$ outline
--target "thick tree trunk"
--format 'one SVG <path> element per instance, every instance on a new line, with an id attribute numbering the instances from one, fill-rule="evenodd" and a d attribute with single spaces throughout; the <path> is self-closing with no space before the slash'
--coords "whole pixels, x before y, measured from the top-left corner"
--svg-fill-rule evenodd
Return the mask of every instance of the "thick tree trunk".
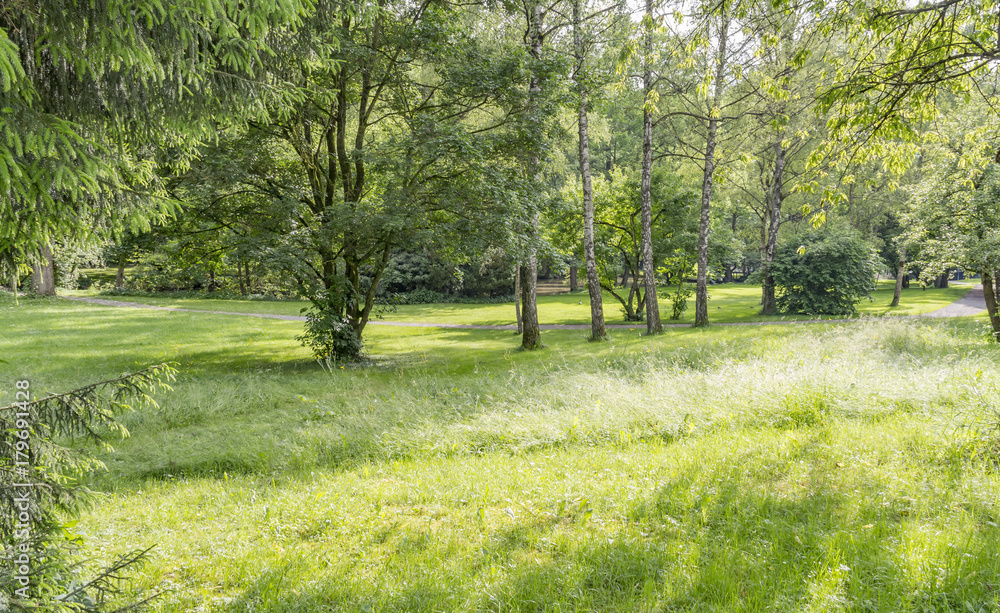
<path id="1" fill-rule="evenodd" d="M 937 280 L 935 286 L 939 288 L 948 288 L 948 284 L 950 273 L 950 271 L 946 271 L 940 275 Z"/>
<path id="2" fill-rule="evenodd" d="M 541 337 L 538 322 L 536 296 L 537 268 L 537 256 L 533 249 L 529 254 L 527 264 L 521 268 L 521 301 L 523 305 L 522 320 L 522 348 L 529 350 L 541 348 Z"/>
<path id="3" fill-rule="evenodd" d="M 662 332 L 662 328 L 656 291 L 655 272 L 651 234 L 652 214 L 651 188 L 652 146 L 652 114 L 650 109 L 652 84 L 652 23 L 653 17 L 652 0 L 646 0 L 645 8 L 647 22 L 646 26 L 643 83 L 644 87 L 642 169 L 641 182 L 641 239 L 647 334 L 657 334 Z"/>
<path id="4" fill-rule="evenodd" d="M 578 279 L 578 273 L 579 267 L 574 265 L 569 267 L 569 275 L 570 291 L 573 292 L 577 291 L 579 282 Z"/>
<path id="5" fill-rule="evenodd" d="M 981 272 L 984 295 L 987 310 L 994 336 L 998 340 L 1000 340 L 1000 315 L 997 311 L 997 296 L 995 282 L 997 275 L 997 271 L 987 271 L 985 270 Z"/>
<path id="6" fill-rule="evenodd" d="M 890 307 L 898 307 L 901 296 L 901 291 L 903 287 L 904 278 L 906 275 L 905 265 L 906 265 L 905 259 L 906 257 L 904 248 L 900 253 L 893 298 L 890 304 Z"/>
<path id="7" fill-rule="evenodd" d="M 698 270 L 697 274 L 695 320 L 693 325 L 697 327 L 709 325 L 708 310 L 707 278 L 708 266 L 708 245 L 710 225 L 710 207 L 714 176 L 716 140 L 718 128 L 718 108 L 721 103 L 724 81 L 729 20 L 727 10 L 723 7 L 719 32 L 719 42 L 712 106 L 708 111 L 708 128 L 706 139 L 699 233 L 697 248 L 697 260 Z"/>
<path id="8" fill-rule="evenodd" d="M 33 265 L 32 275 L 31 280 L 34 293 L 41 296 L 54 296 L 56 293 L 55 289 L 54 266 L 53 254 L 50 246 L 46 245 L 40 251 L 40 261 Z"/>
<path id="9" fill-rule="evenodd" d="M 603 299 L 597 271 L 594 238 L 594 210 L 589 143 L 587 97 L 588 92 L 581 73 L 584 69 L 584 50 L 580 31 L 581 23 L 581 0 L 573 0 L 574 50 L 576 65 L 574 75 L 578 90 L 579 100 L 578 126 L 579 130 L 579 154 L 581 178 L 583 194 L 584 222 L 584 255 L 588 284 L 591 314 L 591 340 L 603 340 L 607 338 L 603 308 Z M 576 267 L 571 267 L 570 272 L 571 291 L 576 289 Z"/>
<path id="10" fill-rule="evenodd" d="M 766 315 L 773 315 L 777 313 L 775 290 L 775 283 L 771 272 L 771 268 L 775 257 L 783 196 L 782 190 L 783 176 L 785 165 L 785 153 L 783 145 L 783 131 L 779 130 L 774 145 L 774 166 L 769 193 L 767 199 L 769 205 L 767 215 L 769 222 L 768 234 L 762 261 L 762 266 L 764 271 L 762 287 L 762 305 L 761 314 Z"/>

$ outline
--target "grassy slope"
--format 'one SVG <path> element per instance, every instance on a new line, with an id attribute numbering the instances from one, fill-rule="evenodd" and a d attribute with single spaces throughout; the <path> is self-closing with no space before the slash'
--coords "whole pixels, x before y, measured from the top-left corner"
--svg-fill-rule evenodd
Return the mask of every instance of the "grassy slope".
<path id="1" fill-rule="evenodd" d="M 386 321 L 393 321 L 493 325 L 514 323 L 514 311 L 511 304 L 478 305 L 474 304 L 436 304 L 432 305 L 404 305 L 383 316 Z M 892 282 L 881 282 L 870 301 L 866 300 L 859 304 L 859 313 L 863 315 L 913 315 L 929 312 L 951 303 L 969 290 L 972 284 L 955 284 L 944 290 L 912 288 L 904 291 L 899 308 L 889 308 L 894 286 Z M 759 315 L 760 287 L 737 284 L 716 285 L 710 288 L 710 319 L 715 322 L 772 321 L 782 319 L 811 319 L 805 316 L 764 317 Z M 308 305 L 307 301 L 221 300 L 198 298 L 143 297 L 127 296 L 120 299 L 140 303 L 193 309 L 295 315 Z M 548 324 L 588 324 L 590 320 L 589 299 L 585 291 L 571 294 L 538 297 L 540 323 Z M 605 291 L 604 304 L 608 323 L 624 323 L 619 303 Z M 687 313 L 678 321 L 682 323 L 693 322 L 693 297 Z M 669 316 L 670 302 L 664 300 L 660 311 Z"/>
<path id="2" fill-rule="evenodd" d="M 157 542 L 156 558 L 140 575 L 139 585 L 169 589 L 156 605 L 158 611 L 468 611 L 640 611 L 967 610 L 995 610 L 1000 579 L 1000 474 L 956 444 L 968 435 L 956 425 L 973 419 L 980 406 L 998 407 L 996 347 L 981 343 L 979 320 L 926 322 L 882 321 L 800 328 L 677 329 L 655 339 L 620 331 L 611 343 L 586 343 L 578 331 L 547 332 L 545 351 L 527 355 L 513 350 L 518 340 L 508 332 L 372 328 L 371 343 L 383 357 L 381 367 L 324 372 L 290 339 L 300 328 L 293 322 L 97 308 L 51 300 L 24 301 L 18 309 L 1 296 L 0 381 L 29 376 L 35 389 L 56 391 L 167 359 L 180 361 L 181 377 L 159 406 L 125 418 L 134 435 L 105 458 L 111 470 L 94 484 L 106 493 L 78 527 L 101 558 Z"/>

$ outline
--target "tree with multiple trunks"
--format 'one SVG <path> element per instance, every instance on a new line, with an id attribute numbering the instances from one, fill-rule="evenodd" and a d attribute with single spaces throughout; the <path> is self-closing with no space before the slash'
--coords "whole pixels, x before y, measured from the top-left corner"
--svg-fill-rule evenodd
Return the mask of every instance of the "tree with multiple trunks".
<path id="1" fill-rule="evenodd" d="M 523 112 L 531 93 L 511 85 L 530 80 L 516 45 L 488 45 L 469 28 L 456 27 L 467 14 L 461 7 L 440 3 L 378 3 L 367 13 L 344 13 L 336 3 L 318 3 L 297 30 L 277 45 L 285 49 L 284 62 L 275 68 L 295 105 L 272 109 L 268 121 L 255 121 L 221 146 L 213 147 L 172 187 L 197 207 L 205 218 L 225 226 L 226 219 L 212 218 L 220 204 L 256 212 L 252 231 L 272 237 L 273 262 L 279 263 L 313 305 L 315 317 L 360 340 L 377 306 L 379 282 L 394 251 L 403 248 L 457 249 L 475 239 L 481 246 L 502 242 L 526 208 L 521 206 L 529 186 L 522 178 L 520 153 L 533 143 Z"/>

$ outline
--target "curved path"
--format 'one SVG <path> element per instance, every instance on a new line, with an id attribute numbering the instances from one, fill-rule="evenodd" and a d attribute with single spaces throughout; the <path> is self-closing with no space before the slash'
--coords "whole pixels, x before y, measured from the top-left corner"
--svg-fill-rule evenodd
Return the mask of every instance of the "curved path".
<path id="1" fill-rule="evenodd" d="M 187 312 L 242 316 L 292 321 L 305 321 L 306 317 L 288 315 L 191 309 L 160 306 L 96 298 L 63 296 L 64 299 L 103 306 L 177 312 Z M 979 314 L 986 309 L 982 286 L 976 286 L 956 302 L 926 314 L 906 317 L 928 317 L 933 318 L 966 316 Z M 471 329 L 517 331 L 516 324 L 500 325 L 487 325 L 442 323 L 369 321 L 367 325 L 406 327 Z M 716 326 L 750 326 L 848 322 L 858 319 L 826 319 L 819 318 L 807 320 L 781 320 L 757 322 L 733 322 L 712 324 Z M 590 330 L 590 324 L 540 324 L 539 328 L 543 330 Z M 641 321 L 634 324 L 606 324 L 607 329 L 635 329 L 645 327 Z M 690 323 L 664 323 L 663 328 L 690 327 Z"/>
<path id="2" fill-rule="evenodd" d="M 921 316 L 934 318 L 945 317 L 956 317 L 972 315 L 976 315 L 985 311 L 986 307 L 984 292 L 982 285 L 977 285 L 963 296 L 959 299 L 951 304 L 929 313 Z"/>

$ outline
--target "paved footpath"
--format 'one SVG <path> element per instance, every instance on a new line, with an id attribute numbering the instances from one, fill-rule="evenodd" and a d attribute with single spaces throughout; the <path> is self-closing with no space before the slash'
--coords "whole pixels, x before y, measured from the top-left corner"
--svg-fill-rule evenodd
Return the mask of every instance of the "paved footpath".
<path id="1" fill-rule="evenodd" d="M 102 306 L 162 311 L 200 313 L 254 317 L 290 321 L 305 321 L 306 317 L 288 315 L 176 308 L 97 298 L 64 296 L 64 299 Z M 938 310 L 925 314 L 911 317 L 927 317 L 934 318 L 974 315 L 986 310 L 982 287 L 977 286 L 959 300 Z M 517 325 L 485 325 L 423 322 L 393 322 L 391 321 L 368 321 L 368 325 L 382 326 L 517 331 Z M 745 326 L 784 325 L 857 321 L 857 319 L 826 319 L 818 318 L 807 320 L 779 320 L 759 322 L 741 322 L 715 323 L 714 326 Z M 590 324 L 540 324 L 539 328 L 543 330 L 590 330 Z M 638 322 L 634 324 L 610 324 L 605 326 L 610 329 L 640 329 L 645 327 L 643 323 Z M 663 328 L 678 327 L 690 327 L 689 323 L 664 323 Z"/>
<path id="2" fill-rule="evenodd" d="M 934 318 L 943 317 L 956 317 L 972 315 L 976 315 L 986 310 L 986 304 L 982 285 L 977 285 L 960 299 L 951 304 L 929 313 L 921 316 Z"/>

